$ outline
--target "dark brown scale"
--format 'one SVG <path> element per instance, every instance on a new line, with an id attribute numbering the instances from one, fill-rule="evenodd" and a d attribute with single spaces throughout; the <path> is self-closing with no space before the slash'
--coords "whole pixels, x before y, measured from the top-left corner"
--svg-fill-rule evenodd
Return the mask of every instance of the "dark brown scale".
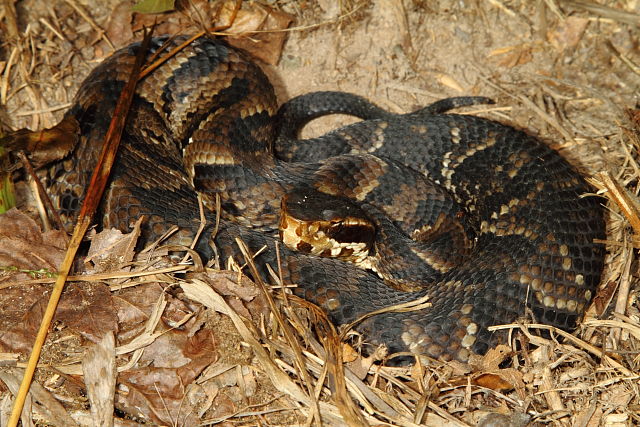
<path id="1" fill-rule="evenodd" d="M 540 321 L 571 329 L 595 292 L 603 266 L 604 248 L 592 240 L 604 238 L 603 210 L 596 199 L 579 197 L 591 190 L 577 172 L 555 152 L 536 139 L 507 126 L 476 117 L 443 114 L 447 109 L 480 101 L 474 98 L 445 100 L 407 116 L 384 113 L 364 101 L 352 111 L 369 119 L 337 130 L 315 140 L 284 143 L 306 120 L 333 111 L 348 112 L 350 95 L 341 96 L 346 105 L 332 108 L 332 94 L 323 93 L 314 99 L 320 110 L 288 113 L 289 122 L 281 130 L 272 118 L 276 111 L 275 95 L 265 75 L 246 56 L 219 40 L 204 38 L 197 40 L 140 83 L 99 220 L 103 226 L 127 230 L 139 214 L 147 216 L 142 239 L 155 239 L 174 223 L 184 231 L 173 239 L 183 243 L 193 236 L 199 224 L 196 190 L 203 191 L 210 204 L 216 192 L 221 196 L 225 212 L 214 242 L 223 258 L 234 256 L 241 259 L 234 239 L 240 236 L 254 253 L 266 245 L 268 250 L 255 259 L 267 280 L 267 263 L 276 268 L 275 243 L 281 196 L 300 186 L 363 200 L 361 207 L 376 226 L 376 253 L 387 256 L 376 269 L 399 263 L 401 288 L 412 288 L 412 282 L 425 288 L 415 293 L 391 289 L 377 275 L 338 260 L 314 257 L 280 247 L 284 281 L 297 284 L 296 293 L 323 306 L 337 324 L 347 323 L 367 312 L 429 295 L 432 307 L 409 313 L 386 313 L 369 319 L 359 326 L 370 342 L 387 344 L 392 352 L 405 350 L 438 358 L 466 360 L 472 352 L 482 353 L 505 337 L 487 332 L 487 326 L 515 321 L 529 307 Z M 52 166 L 49 189 L 57 205 L 71 220 L 83 195 L 114 106 L 132 64 L 137 45 L 119 51 L 94 70 L 83 83 L 68 114 L 80 121 L 80 144 L 62 161 Z M 444 224 L 443 235 L 425 235 L 437 248 L 428 256 L 397 225 L 438 223 Z M 461 231 L 476 242 L 466 255 L 445 255 L 456 239 L 444 236 Z M 411 195 L 403 199 L 416 202 L 396 225 L 385 215 L 404 204 L 397 194 L 404 183 Z M 454 222 L 441 221 L 439 213 L 422 202 L 432 197 Z M 205 257 L 212 254 L 205 237 L 196 247 Z M 271 145 L 277 140 L 280 157 L 295 161 L 290 164 L 274 157 Z M 433 270 L 422 258 L 430 257 L 447 268 Z M 425 180 L 416 173 L 403 174 L 404 164 L 430 177 Z M 361 150 L 369 155 L 325 159 Z M 442 190 L 431 190 L 431 181 L 444 186 Z M 155 50 L 165 39 L 154 40 Z M 337 183 L 348 184 L 341 191 Z"/>

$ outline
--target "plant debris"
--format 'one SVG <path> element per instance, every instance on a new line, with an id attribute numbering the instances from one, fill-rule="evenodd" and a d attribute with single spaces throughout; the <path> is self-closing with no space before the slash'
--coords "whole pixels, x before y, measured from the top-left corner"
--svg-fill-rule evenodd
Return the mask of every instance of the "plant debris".
<path id="1" fill-rule="evenodd" d="M 241 5 L 233 25 L 225 30 L 230 39 L 262 58 L 281 101 L 311 90 L 345 90 L 363 95 L 392 112 L 406 112 L 448 96 L 481 95 L 496 99 L 496 105 L 475 106 L 461 113 L 485 116 L 538 134 L 588 176 L 609 212 L 607 245 L 609 252 L 601 289 L 579 330 L 570 335 L 542 325 L 508 324 L 513 341 L 465 364 L 420 360 L 411 367 L 381 366 L 385 350 L 366 358 L 357 352 L 361 338 L 353 334 L 345 344 L 319 309 L 290 295 L 275 279 L 272 284 L 253 283 L 237 268 L 223 271 L 201 268 L 192 262 L 174 263 L 160 246 L 135 252 L 138 234 L 107 230 L 90 234 L 88 257 L 78 259 L 57 311 L 21 422 L 47 425 L 150 424 L 177 425 L 379 425 L 510 426 L 545 425 L 622 426 L 640 424 L 640 316 L 638 298 L 638 214 L 640 122 L 637 106 L 639 4 L 628 2 L 493 0 L 487 2 L 398 0 L 285 0 L 274 2 L 179 0 L 174 11 L 145 15 L 132 11 L 133 1 L 67 1 L 54 3 L 21 1 L 0 4 L 0 121 L 15 130 L 53 128 L 67 109 L 82 78 L 111 51 L 141 38 L 141 27 L 157 21 L 156 33 L 191 33 L 228 24 L 233 9 Z M 67 243 L 62 231 L 41 231 L 37 199 L 22 180 L 16 179 L 18 208 L 0 216 L 0 425 L 6 420 Z M 317 119 L 304 130 L 305 135 L 319 134 L 353 120 L 339 116 Z"/>

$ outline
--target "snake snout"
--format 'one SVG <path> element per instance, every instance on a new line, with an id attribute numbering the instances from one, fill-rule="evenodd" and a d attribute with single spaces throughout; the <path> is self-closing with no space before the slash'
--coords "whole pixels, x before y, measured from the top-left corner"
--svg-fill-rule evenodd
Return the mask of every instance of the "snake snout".
<path id="1" fill-rule="evenodd" d="M 363 262 L 369 255 L 374 243 L 376 230 L 372 222 L 360 208 L 348 200 L 318 192 L 310 189 L 299 189 L 285 195 L 281 202 L 280 236 L 285 245 L 292 249 L 317 256 L 337 258 L 358 264 Z"/>

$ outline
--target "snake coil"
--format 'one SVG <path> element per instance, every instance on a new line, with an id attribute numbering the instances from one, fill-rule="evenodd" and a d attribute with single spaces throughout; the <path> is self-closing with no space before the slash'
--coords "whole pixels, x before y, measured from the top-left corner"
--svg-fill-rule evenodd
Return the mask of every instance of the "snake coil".
<path id="1" fill-rule="evenodd" d="M 282 196 L 299 188 L 347 198 L 362 205 L 376 227 L 373 243 L 376 259 L 389 257 L 395 280 L 412 291 L 390 287 L 375 273 L 335 259 L 317 257 L 280 247 L 283 280 L 298 285 L 293 292 L 323 307 L 337 324 L 346 323 L 374 310 L 428 296 L 432 307 L 405 313 L 385 313 L 369 318 L 358 326 L 370 343 L 385 343 L 392 352 L 407 351 L 436 358 L 467 360 L 471 353 L 482 353 L 505 337 L 487 330 L 490 325 L 512 322 L 529 310 L 538 320 L 567 329 L 572 328 L 595 292 L 603 269 L 604 247 L 593 240 L 604 238 L 603 209 L 595 197 L 581 197 L 592 190 L 578 173 L 556 152 L 522 131 L 483 118 L 445 113 L 449 109 L 472 101 L 444 100 L 417 112 L 403 115 L 390 114 L 361 99 L 347 94 L 317 93 L 297 98 L 283 105 L 278 115 L 274 91 L 264 73 L 244 53 L 219 40 L 206 37 L 196 40 L 139 83 L 105 199 L 101 206 L 100 224 L 125 230 L 141 215 L 147 216 L 142 236 L 147 242 L 162 235 L 173 223 L 181 228 L 171 242 L 188 244 L 199 226 L 197 192 L 202 193 L 209 207 L 218 194 L 222 201 L 222 220 L 212 242 L 201 238 L 197 249 L 205 256 L 212 256 L 211 242 L 220 256 L 242 258 L 234 241 L 240 236 L 252 251 L 268 246 L 255 261 L 266 275 L 266 264 L 276 265 L 275 249 Z M 74 104 L 67 114 L 80 122 L 80 140 L 68 155 L 48 168 L 48 190 L 62 215 L 71 223 L 81 201 L 117 99 L 140 45 L 134 44 L 115 53 L 91 72 L 79 89 Z M 367 119 L 310 140 L 296 140 L 297 129 L 313 117 L 337 111 L 350 113 Z M 441 223 L 442 211 L 465 217 L 462 223 L 446 228 L 444 235 L 469 237 L 467 254 L 447 256 L 450 240 L 431 236 L 428 232 Z M 423 253 L 420 238 L 397 237 L 415 225 L 438 245 L 434 253 Z M 386 270 L 386 264 L 371 262 L 373 270 Z M 152 50 L 158 49 L 167 38 L 156 38 Z M 389 212 L 400 213 L 400 220 L 386 218 Z M 170 44 L 178 45 L 184 38 L 178 37 Z M 426 204 L 435 199 L 437 209 Z"/>

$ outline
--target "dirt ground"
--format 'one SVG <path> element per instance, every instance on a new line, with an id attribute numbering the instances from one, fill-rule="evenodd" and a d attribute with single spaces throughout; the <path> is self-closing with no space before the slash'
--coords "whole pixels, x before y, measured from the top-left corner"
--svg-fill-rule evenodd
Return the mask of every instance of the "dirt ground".
<path id="1" fill-rule="evenodd" d="M 129 367 L 131 352 L 118 352 L 117 365 L 128 367 L 119 375 L 116 404 L 117 425 L 215 423 L 230 425 L 277 425 L 320 424 L 525 426 L 534 425 L 628 426 L 640 424 L 640 329 L 637 296 L 636 233 L 640 233 L 637 202 L 640 113 L 637 109 L 640 83 L 640 1 L 486 0 L 429 1 L 425 0 L 268 0 L 242 3 L 248 25 L 265 11 L 280 14 L 269 26 L 278 32 L 252 34 L 263 42 L 242 41 L 274 61 L 264 65 L 281 100 L 314 90 L 339 90 L 357 93 L 394 112 L 407 112 L 445 97 L 480 94 L 496 100 L 496 105 L 470 107 L 464 111 L 497 120 L 536 134 L 558 150 L 607 193 L 609 212 L 607 269 L 588 322 L 574 338 L 562 342 L 530 337 L 536 348 L 526 355 L 503 357 L 495 353 L 472 366 L 438 364 L 400 368 L 381 368 L 356 354 L 346 366 L 349 371 L 338 385 L 312 344 L 298 354 L 286 349 L 286 340 L 258 286 L 249 283 L 250 296 L 234 287 L 235 274 L 215 273 L 195 277 L 191 284 L 211 283 L 239 313 L 250 303 L 255 327 L 243 328 L 222 306 L 210 311 L 209 296 L 195 292 L 186 301 L 166 291 L 166 287 L 182 286 L 184 278 L 173 275 L 177 269 L 147 278 L 131 272 L 130 281 L 110 275 L 94 281 L 91 295 L 81 288 L 68 290 L 70 298 L 51 334 L 43 357 L 49 367 L 39 371 L 33 421 L 40 425 L 66 425 L 70 417 L 80 425 L 91 425 L 80 362 L 86 350 L 101 337 L 99 325 L 121 324 L 116 343 L 121 346 L 137 337 L 148 337 L 146 352 Z M 82 78 L 111 51 L 140 37 L 140 26 L 151 19 L 131 15 L 131 2 L 82 0 L 32 1 L 5 1 L 0 6 L 0 120 L 6 131 L 22 128 L 39 129 L 55 125 L 69 105 Z M 35 326 L 27 332 L 6 321 L 0 323 L 0 352 L 12 353 L 0 369 L 0 425 L 4 425 Z M 32 321 L 52 279 L 16 275 L 0 269 L 0 291 L 14 289 L 14 294 L 0 294 L 1 315 Z M 57 234 L 35 237 L 40 226 L 20 217 L 9 224 L 11 233 L 26 235 L 25 251 L 46 262 L 22 267 L 27 270 L 54 266 L 65 240 Z M 211 19 L 221 2 L 192 1 L 183 14 L 159 15 L 160 30 L 194 32 Z M 163 316 L 164 341 L 151 333 L 147 322 L 161 299 L 167 304 Z M 313 123 L 304 132 L 315 135 L 352 119 L 332 116 Z M 92 329 L 73 309 L 82 303 L 92 307 Z M 24 196 L 17 207 L 37 219 L 33 199 Z M 170 269 L 175 266 L 160 259 L 151 267 Z M 99 271 L 95 261 L 91 274 L 113 271 L 113 263 Z M 175 323 L 185 325 L 181 333 L 168 332 Z M 129 317 L 130 330 L 122 327 L 125 312 Z M 9 346 L 8 330 L 13 340 L 25 344 Z M 22 305 L 8 298 L 20 293 Z M 255 346 L 268 349 L 268 359 Z M 170 357 L 168 347 L 182 356 Z M 28 245 L 40 245 L 41 254 Z"/>

